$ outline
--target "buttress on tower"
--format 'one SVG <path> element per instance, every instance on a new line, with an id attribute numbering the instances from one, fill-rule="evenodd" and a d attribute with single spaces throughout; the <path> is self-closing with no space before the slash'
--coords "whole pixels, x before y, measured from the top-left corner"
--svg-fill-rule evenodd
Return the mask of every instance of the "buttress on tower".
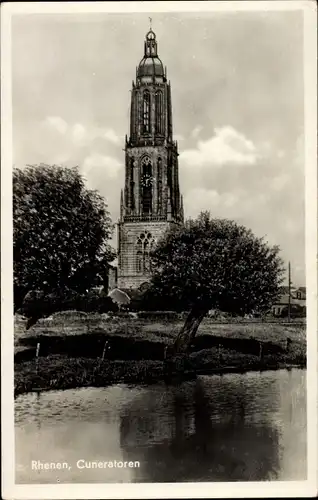
<path id="1" fill-rule="evenodd" d="M 170 82 L 167 82 L 167 73 L 157 53 L 157 43 L 155 34 L 150 28 L 144 43 L 144 56 L 136 69 L 136 82 L 132 81 L 130 123 L 130 137 L 126 136 L 125 153 L 125 188 L 121 191 L 120 210 L 120 217 L 118 225 L 118 288 L 137 288 L 149 279 L 149 253 L 156 243 L 171 225 L 182 223 L 184 219 L 182 197 L 179 190 L 178 151 L 177 142 L 173 140 L 171 93 Z"/>

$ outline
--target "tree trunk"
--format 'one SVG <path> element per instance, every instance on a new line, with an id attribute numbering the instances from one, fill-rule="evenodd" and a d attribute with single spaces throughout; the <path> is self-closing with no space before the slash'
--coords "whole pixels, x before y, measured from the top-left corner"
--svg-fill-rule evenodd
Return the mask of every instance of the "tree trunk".
<path id="1" fill-rule="evenodd" d="M 179 354 L 183 354 L 187 352 L 191 344 L 204 317 L 207 313 L 206 309 L 197 308 L 193 308 L 190 312 L 186 319 L 185 323 L 180 331 L 174 344 L 173 350 L 175 355 Z"/>

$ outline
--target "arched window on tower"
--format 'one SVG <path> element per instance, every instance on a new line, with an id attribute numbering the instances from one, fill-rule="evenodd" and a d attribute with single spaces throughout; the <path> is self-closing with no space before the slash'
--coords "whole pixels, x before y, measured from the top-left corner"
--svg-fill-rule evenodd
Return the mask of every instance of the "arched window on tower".
<path id="1" fill-rule="evenodd" d="M 141 176 L 141 197 L 142 215 L 151 215 L 152 211 L 152 194 L 153 186 L 152 169 L 152 165 L 149 158 L 145 157 L 142 161 Z"/>
<path id="2" fill-rule="evenodd" d="M 150 94 L 148 90 L 145 90 L 143 94 L 143 133 L 145 134 L 150 133 Z"/>
<path id="3" fill-rule="evenodd" d="M 150 252 L 154 249 L 155 241 L 151 233 L 141 233 L 137 241 L 136 250 L 136 269 L 137 273 L 148 273 L 151 271 L 150 258 Z"/>
<path id="4" fill-rule="evenodd" d="M 159 134 L 163 134 L 163 96 L 161 91 L 157 91 L 155 95 L 155 125 L 156 133 Z"/>

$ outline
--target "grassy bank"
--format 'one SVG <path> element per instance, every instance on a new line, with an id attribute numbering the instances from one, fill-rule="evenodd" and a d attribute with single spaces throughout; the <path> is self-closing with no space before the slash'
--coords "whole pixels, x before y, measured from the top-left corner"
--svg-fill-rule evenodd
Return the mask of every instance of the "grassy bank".
<path id="1" fill-rule="evenodd" d="M 38 366 L 36 367 L 35 360 L 24 362 L 15 366 L 15 396 L 23 393 L 41 389 L 42 390 L 65 389 L 90 386 L 103 386 L 121 382 L 130 383 L 150 383 L 163 378 L 163 363 L 159 361 L 114 361 L 106 360 L 102 362 L 98 360 L 90 358 L 72 358 L 56 355 L 43 358 L 39 358 Z"/>
<path id="2" fill-rule="evenodd" d="M 144 320 L 105 319 L 99 314 L 85 320 L 61 317 L 49 322 L 41 321 L 27 332 L 23 321 L 17 322 L 15 330 L 15 395 L 35 390 L 62 389 L 89 386 L 103 386 L 115 383 L 150 383 L 164 379 L 164 365 L 163 361 L 165 346 L 173 343 L 182 322 L 156 323 Z M 198 334 L 191 348 L 187 368 L 191 374 L 236 372 L 282 368 L 292 366 L 306 367 L 305 325 L 256 324 L 217 324 L 207 320 L 202 323 Z M 35 361 L 36 346 L 40 344 L 40 357 Z"/>
<path id="3" fill-rule="evenodd" d="M 73 315 L 54 315 L 53 320 L 46 319 L 40 320 L 29 330 L 25 331 L 26 321 L 16 317 L 15 326 L 15 345 L 16 349 L 22 348 L 21 339 L 40 336 L 70 336 L 94 333 L 100 331 L 107 335 L 116 337 L 120 335 L 138 340 L 143 340 L 168 343 L 173 341 L 183 324 L 182 320 L 172 321 L 156 321 L 127 318 L 108 318 L 101 314 L 90 314 L 85 317 Z M 305 342 L 306 334 L 306 325 L 300 322 L 287 324 L 283 322 L 265 322 L 257 321 L 217 322 L 209 318 L 205 318 L 200 325 L 197 335 L 209 335 L 240 339 L 253 339 L 261 341 L 274 342 L 278 344 L 285 342 L 287 337 L 294 341 Z"/>
<path id="4" fill-rule="evenodd" d="M 34 360 L 21 363 L 15 365 L 15 396 L 36 390 L 42 390 L 66 389 L 92 386 L 99 387 L 118 383 L 137 384 L 147 384 L 161 381 L 165 378 L 163 361 L 157 360 L 111 360 L 107 359 L 103 361 L 90 358 L 74 358 L 58 355 L 39 358 L 38 363 Z M 240 373 L 248 371 L 254 371 L 271 370 L 294 367 L 306 367 L 306 359 L 302 356 L 265 356 L 261 359 L 252 355 L 242 355 L 238 353 L 229 351 L 212 349 L 200 351 L 195 355 L 190 355 L 190 367 L 194 370 L 185 372 L 185 376 L 195 376 L 195 374 L 205 374 Z"/>

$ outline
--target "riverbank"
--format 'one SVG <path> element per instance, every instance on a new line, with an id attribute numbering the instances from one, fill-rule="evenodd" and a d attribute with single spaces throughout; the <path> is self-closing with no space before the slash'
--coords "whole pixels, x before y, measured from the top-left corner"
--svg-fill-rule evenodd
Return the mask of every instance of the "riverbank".
<path id="1" fill-rule="evenodd" d="M 165 379 L 164 354 L 166 346 L 172 344 L 180 326 L 179 322 L 156 323 L 148 321 L 130 320 L 108 320 L 98 317 L 89 321 L 57 318 L 55 322 L 37 324 L 27 332 L 21 324 L 16 327 L 15 344 L 15 395 L 36 390 L 64 389 L 91 386 L 104 386 L 117 383 L 138 384 L 148 384 Z M 204 321 L 191 347 L 184 376 L 194 377 L 198 374 L 205 374 L 267 370 L 294 367 L 306 368 L 306 353 L 305 326 L 294 325 L 244 324 L 215 324 L 210 321 Z"/>
<path id="2" fill-rule="evenodd" d="M 141 359 L 137 360 L 126 360 L 96 359 L 84 357 L 78 357 L 74 358 L 63 355 L 52 355 L 15 364 L 15 397 L 26 392 L 76 388 L 92 386 L 99 387 L 120 383 L 133 384 L 149 384 L 165 380 L 164 362 L 160 360 Z M 240 373 L 251 371 L 275 370 L 284 368 L 288 369 L 293 367 L 306 368 L 306 358 L 303 353 L 295 352 L 265 355 L 261 358 L 252 354 L 240 353 L 217 347 L 198 351 L 190 354 L 186 371 L 182 376 L 188 378 L 192 378 L 198 375 L 209 374 Z M 177 379 L 172 377 L 172 381 Z"/>
<path id="3" fill-rule="evenodd" d="M 95 360 L 87 358 L 67 358 L 63 356 L 52 356 L 40 359 L 37 368 L 34 361 L 25 362 L 18 365 L 15 370 L 15 381 L 14 396 L 29 392 L 54 390 L 73 389 L 83 387 L 102 387 L 120 383 L 141 385 L 154 383 L 165 380 L 163 362 L 147 360 L 139 361 L 105 361 L 101 363 Z M 250 360 L 239 363 L 225 364 L 216 363 L 213 367 L 202 364 L 195 372 L 185 372 L 184 378 L 192 378 L 198 375 L 219 375 L 227 373 L 242 373 L 250 371 L 258 371 L 300 368 L 306 368 L 305 360 L 294 363 L 276 359 Z"/>

